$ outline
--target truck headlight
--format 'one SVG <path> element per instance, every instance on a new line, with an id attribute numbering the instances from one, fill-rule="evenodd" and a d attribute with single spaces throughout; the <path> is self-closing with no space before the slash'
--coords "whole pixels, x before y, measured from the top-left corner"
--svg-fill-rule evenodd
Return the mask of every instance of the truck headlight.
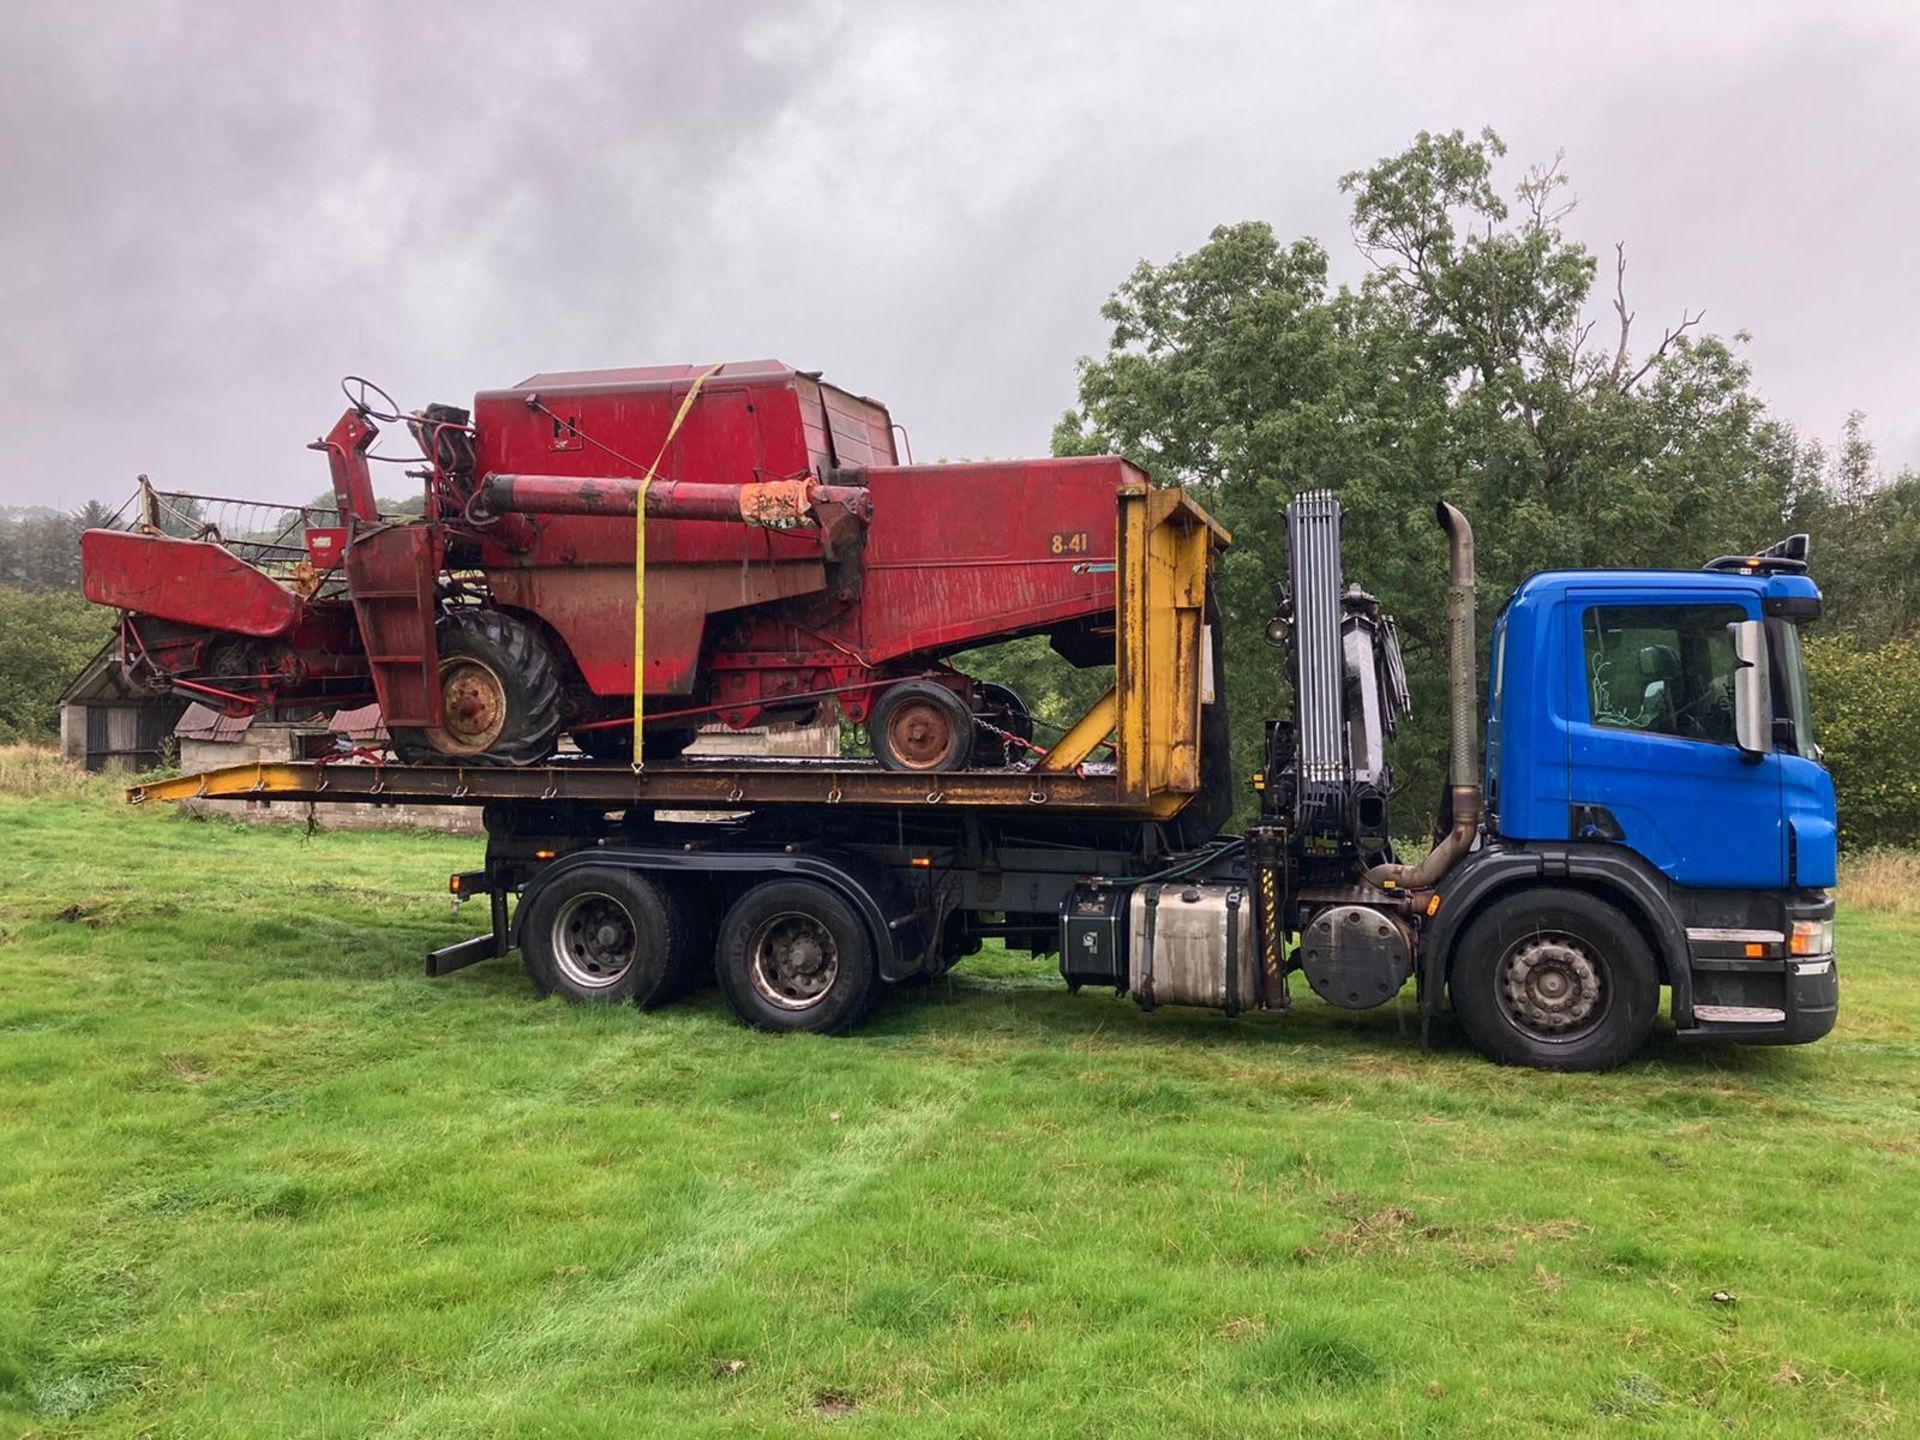
<path id="1" fill-rule="evenodd" d="M 1833 950 L 1833 921 L 1829 919 L 1819 920 L 1796 920 L 1792 924 L 1789 946 L 1790 954 L 1794 956 L 1813 956 L 1830 954 Z"/>

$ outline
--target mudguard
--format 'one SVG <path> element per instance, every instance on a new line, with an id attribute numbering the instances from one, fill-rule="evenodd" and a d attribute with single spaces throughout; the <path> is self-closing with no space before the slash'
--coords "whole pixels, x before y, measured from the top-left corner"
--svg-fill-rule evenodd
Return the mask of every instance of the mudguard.
<path id="1" fill-rule="evenodd" d="M 1419 967 L 1421 1007 L 1427 1016 L 1439 1013 L 1454 946 L 1469 922 L 1496 896 L 1523 886 L 1561 886 L 1588 891 L 1616 905 L 1650 937 L 1656 961 L 1672 991 L 1672 1014 L 1677 1026 L 1692 1023 L 1691 969 L 1685 927 L 1669 902 L 1667 881 L 1640 857 L 1614 844 L 1492 845 L 1467 855 L 1437 889 L 1441 904 L 1422 934 Z"/>

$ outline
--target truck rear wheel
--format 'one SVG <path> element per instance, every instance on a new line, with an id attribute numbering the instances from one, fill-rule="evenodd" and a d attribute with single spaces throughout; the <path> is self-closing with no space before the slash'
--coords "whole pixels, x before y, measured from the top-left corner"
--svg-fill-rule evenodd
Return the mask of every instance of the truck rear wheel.
<path id="1" fill-rule="evenodd" d="M 825 1033 L 846 1029 L 860 1017 L 879 986 L 873 949 L 862 920 L 849 903 L 832 889 L 811 880 L 779 879 L 756 884 L 736 901 L 722 922 L 716 949 L 716 975 L 734 1011 L 746 1023 L 768 1031 Z"/>
<path id="2" fill-rule="evenodd" d="M 965 769 L 972 757 L 976 732 L 969 708 L 955 691 L 934 681 L 910 679 L 886 689 L 874 707 L 868 725 L 873 751 L 882 768 L 898 772 L 944 772 Z"/>
<path id="3" fill-rule="evenodd" d="M 626 869 L 588 864 L 563 873 L 538 890 L 521 925 L 521 947 L 528 976 L 541 994 L 557 994 L 577 1003 L 633 1002 L 647 1007 L 664 1002 L 683 987 L 690 970 L 687 939 L 690 929 L 679 892 Z"/>
<path id="4" fill-rule="evenodd" d="M 1558 1070 L 1598 1071 L 1616 1067 L 1638 1050 L 1650 1032 L 1659 997 L 1658 976 L 1645 939 L 1621 911 L 1591 895 L 1575 890 L 1522 891 L 1497 901 L 1469 924 L 1461 939 L 1449 985 L 1454 1008 L 1471 1041 L 1486 1055 L 1503 1063 Z"/>
<path id="5" fill-rule="evenodd" d="M 502 611 L 460 608 L 441 617 L 435 630 L 440 659 L 442 725 L 429 728 L 395 728 L 389 738 L 397 757 L 409 763 L 453 762 L 510 765 L 536 764 L 553 754 L 563 719 L 560 672 L 548 644 L 530 624 Z"/>

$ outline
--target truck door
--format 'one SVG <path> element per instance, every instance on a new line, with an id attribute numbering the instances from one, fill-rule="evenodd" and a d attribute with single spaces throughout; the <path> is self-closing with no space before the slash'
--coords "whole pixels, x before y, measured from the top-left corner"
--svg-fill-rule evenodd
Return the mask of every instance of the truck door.
<path id="1" fill-rule="evenodd" d="M 1569 608 L 1570 835 L 1624 842 L 1679 885 L 1776 889 L 1786 883 L 1780 759 L 1776 753 L 1750 762 L 1734 744 L 1731 679 L 1735 661 L 1728 623 L 1758 618 L 1757 609 L 1737 598 L 1646 603 L 1600 592 L 1573 592 Z"/>

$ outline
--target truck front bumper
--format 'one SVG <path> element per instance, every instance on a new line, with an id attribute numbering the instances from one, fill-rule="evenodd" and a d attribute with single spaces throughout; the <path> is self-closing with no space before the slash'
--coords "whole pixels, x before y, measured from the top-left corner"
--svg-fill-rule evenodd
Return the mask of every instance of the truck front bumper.
<path id="1" fill-rule="evenodd" d="M 1679 1038 L 1689 1041 L 1729 1041 L 1745 1044 L 1781 1045 L 1809 1043 L 1831 1032 L 1837 1020 L 1839 986 L 1835 955 L 1830 951 L 1809 955 L 1787 955 L 1746 964 L 1696 957 L 1693 965 L 1691 1022 L 1676 1030 Z M 1794 897 L 1786 906 L 1786 934 L 1791 935 L 1799 921 L 1831 922 L 1835 910 L 1831 897 L 1817 891 Z"/>

